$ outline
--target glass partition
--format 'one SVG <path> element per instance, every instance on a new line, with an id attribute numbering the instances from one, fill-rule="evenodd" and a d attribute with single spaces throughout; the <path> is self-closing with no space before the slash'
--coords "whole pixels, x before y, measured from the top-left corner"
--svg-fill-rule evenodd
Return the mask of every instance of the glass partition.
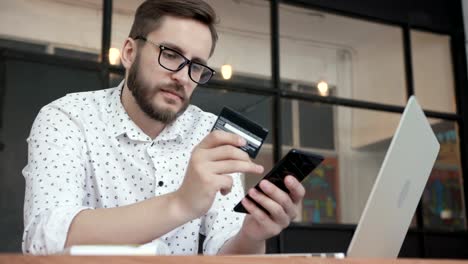
<path id="1" fill-rule="evenodd" d="M 102 30 L 102 1 L 68 1 L 2 1 L 0 12 L 0 46 L 40 53 L 54 54 L 60 56 L 77 58 L 83 60 L 99 61 L 101 48 Z"/>
<path id="2" fill-rule="evenodd" d="M 292 120 L 296 120 L 293 124 L 293 144 L 283 146 L 283 154 L 286 154 L 289 149 L 296 148 L 325 156 L 323 163 L 306 178 L 303 183 L 307 191 L 302 207 L 302 215 L 298 221 L 313 223 L 334 223 L 357 224 L 368 198 L 391 140 L 398 124 L 401 114 L 359 109 L 293 100 L 282 99 L 292 105 Z M 296 103 L 300 107 L 293 107 Z"/>
<path id="3" fill-rule="evenodd" d="M 312 9 L 307 9 L 284 4 L 280 4 L 280 41 L 281 77 L 283 81 L 292 81 L 297 83 L 289 88 L 296 91 L 327 96 L 334 96 L 352 99 L 369 101 L 386 104 L 405 105 L 406 99 L 406 86 L 402 30 L 398 27 L 375 23 L 363 20 L 346 17 Z"/>
<path id="4" fill-rule="evenodd" d="M 427 110 L 437 111 L 451 113 L 456 113 L 455 96 L 455 89 L 454 74 L 450 42 L 451 40 L 448 35 L 440 35 L 421 31 L 411 30 L 411 44 L 414 78 L 415 94 L 422 107 Z"/>

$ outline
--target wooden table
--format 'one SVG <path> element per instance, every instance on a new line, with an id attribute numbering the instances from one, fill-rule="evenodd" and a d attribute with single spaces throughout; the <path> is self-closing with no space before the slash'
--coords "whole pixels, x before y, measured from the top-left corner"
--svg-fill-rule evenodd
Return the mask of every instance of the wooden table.
<path id="1" fill-rule="evenodd" d="M 449 260 L 427 259 L 337 259 L 297 256 L 265 255 L 267 256 L 147 256 L 143 256 L 139 257 L 135 256 L 35 256 L 15 254 L 0 254 L 0 264 L 27 264 L 31 263 L 46 264 L 95 264 L 99 263 L 126 264 L 143 264 L 147 263 L 166 264 L 187 264 L 191 263 L 202 264 L 245 264 L 249 263 L 262 264 L 369 264 L 373 263 L 380 264 L 468 264 L 468 260 Z"/>

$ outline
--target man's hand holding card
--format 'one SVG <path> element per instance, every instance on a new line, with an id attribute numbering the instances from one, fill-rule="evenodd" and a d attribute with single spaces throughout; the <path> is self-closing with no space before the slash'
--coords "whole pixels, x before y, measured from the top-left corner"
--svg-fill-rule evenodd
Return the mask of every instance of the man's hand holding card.
<path id="1" fill-rule="evenodd" d="M 225 195 L 231 191 L 233 180 L 229 174 L 236 173 L 244 173 L 261 174 L 263 171 L 263 167 L 252 162 L 248 154 L 239 148 L 248 144 L 243 138 L 237 135 L 223 131 L 213 131 L 200 142 L 194 149 L 192 153 L 184 180 L 181 186 L 175 193 L 176 201 L 180 206 L 184 215 L 188 215 L 192 219 L 197 218 L 205 214 L 211 206 L 217 193 L 220 192 Z"/>

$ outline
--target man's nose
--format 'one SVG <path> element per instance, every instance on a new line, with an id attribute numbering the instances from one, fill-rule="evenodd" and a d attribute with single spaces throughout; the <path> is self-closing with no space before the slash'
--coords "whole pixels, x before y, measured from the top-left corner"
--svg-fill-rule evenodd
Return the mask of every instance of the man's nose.
<path id="1" fill-rule="evenodd" d="M 172 73 L 172 77 L 173 79 L 178 81 L 181 85 L 185 86 L 190 80 L 191 82 L 189 75 L 189 70 L 190 64 L 188 64 L 183 67 L 183 68 L 176 72 L 174 72 Z"/>

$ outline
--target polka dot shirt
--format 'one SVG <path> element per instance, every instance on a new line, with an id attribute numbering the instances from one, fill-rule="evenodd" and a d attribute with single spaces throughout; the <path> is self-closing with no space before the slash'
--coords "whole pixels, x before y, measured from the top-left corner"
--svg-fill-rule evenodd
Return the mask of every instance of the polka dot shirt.
<path id="1" fill-rule="evenodd" d="M 28 165 L 22 170 L 26 181 L 24 216 L 23 252 L 34 254 L 48 254 L 62 252 L 70 224 L 76 214 L 85 209 L 119 207 L 176 191 L 182 183 L 192 150 L 211 130 L 216 118 L 213 114 L 207 113 L 192 105 L 173 123 L 169 125 L 154 139 L 149 138 L 128 116 L 120 101 L 122 82 L 118 87 L 92 92 L 69 94 L 42 108 L 34 122 L 28 140 Z M 218 193 L 210 210 L 202 217 L 191 221 L 154 240 L 160 250 L 159 254 L 178 255 L 197 254 L 199 233 L 206 236 L 203 246 L 203 254 L 216 254 L 225 242 L 239 231 L 244 215 L 231 211 L 244 194 L 239 174 L 233 174 L 234 183 L 232 192 L 224 197 Z"/>

